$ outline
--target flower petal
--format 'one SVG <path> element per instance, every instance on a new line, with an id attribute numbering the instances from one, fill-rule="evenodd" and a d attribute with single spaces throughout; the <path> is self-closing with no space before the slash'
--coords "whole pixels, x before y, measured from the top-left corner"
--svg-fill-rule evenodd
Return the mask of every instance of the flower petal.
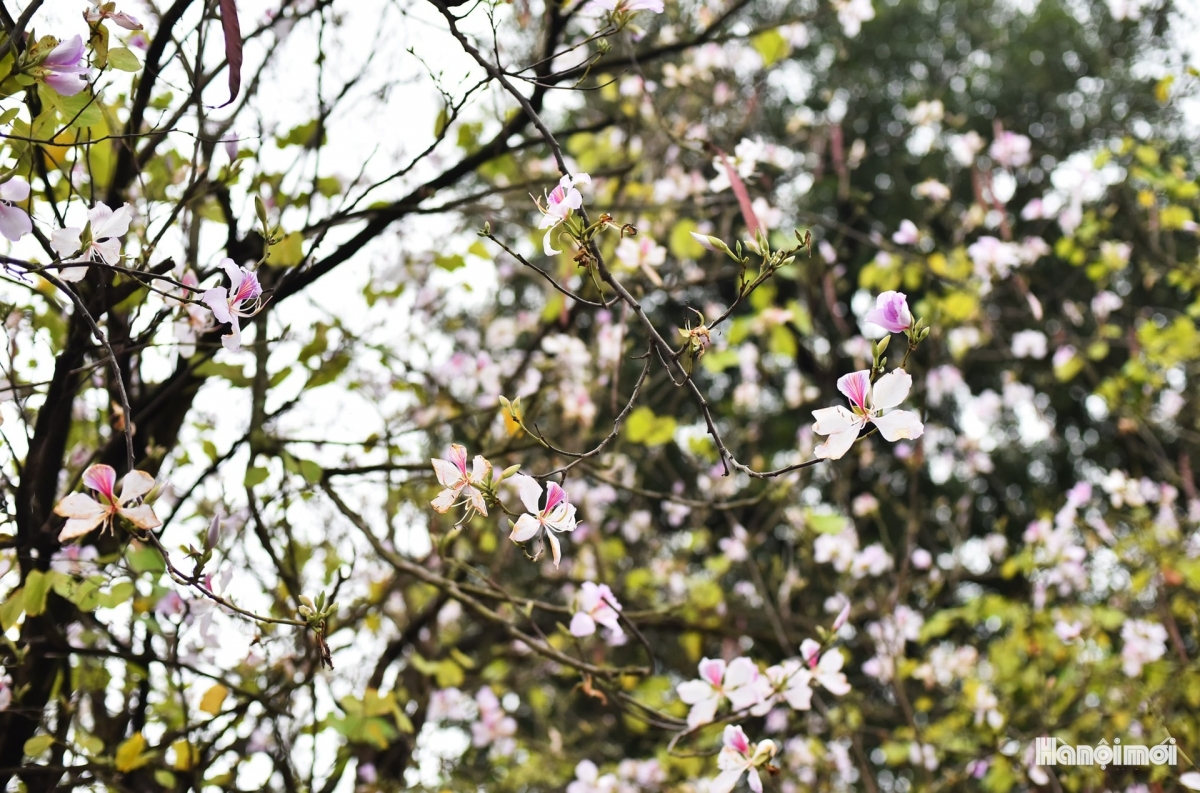
<path id="1" fill-rule="evenodd" d="M 848 398 L 852 405 L 861 409 L 866 409 L 866 397 L 871 392 L 870 375 L 870 370 L 862 370 L 844 375 L 837 381 L 837 388 Z"/>
<path id="2" fill-rule="evenodd" d="M 0 233 L 11 241 L 17 241 L 32 231 L 32 220 L 24 210 L 4 204 L 0 204 Z"/>
<path id="3" fill-rule="evenodd" d="M 121 491 L 118 501 L 122 504 L 126 504 L 145 495 L 154 487 L 154 478 L 147 473 L 139 470 L 132 470 L 123 477 Z"/>
<path id="4" fill-rule="evenodd" d="M 29 197 L 30 189 L 28 182 L 20 178 L 13 178 L 0 185 L 0 199 L 13 202 L 20 202 L 24 201 Z"/>
<path id="5" fill-rule="evenodd" d="M 583 637 L 593 635 L 596 630 L 596 623 L 591 616 L 583 612 L 577 612 L 572 619 L 569 628 L 570 633 L 574 636 L 579 637 Z"/>
<path id="6" fill-rule="evenodd" d="M 839 459 L 847 453 L 856 440 L 858 433 L 857 429 L 850 429 L 839 433 L 835 433 L 829 436 L 824 443 L 814 449 L 814 456 L 823 459 Z"/>
<path id="7" fill-rule="evenodd" d="M 510 540 L 514 542 L 525 542 L 537 535 L 540 530 L 541 526 L 535 517 L 528 514 L 523 514 L 516 522 L 510 536 Z"/>
<path id="8" fill-rule="evenodd" d="M 560 543 L 557 537 L 553 532 L 549 532 L 546 536 L 551 548 L 552 559 L 556 568 L 558 568 L 561 560 L 561 548 Z"/>
<path id="9" fill-rule="evenodd" d="M 563 252 L 554 248 L 551 241 L 554 229 L 558 224 L 554 223 L 547 231 L 544 237 L 543 244 L 544 252 L 546 256 L 551 256 L 559 254 Z"/>
<path id="10" fill-rule="evenodd" d="M 533 478 L 524 474 L 517 474 L 512 477 L 520 498 L 527 511 L 535 516 L 541 513 L 540 501 L 542 496 L 542 486 Z"/>
<path id="11" fill-rule="evenodd" d="M 154 512 L 152 507 L 147 504 L 143 504 L 136 507 L 130 508 L 124 508 L 119 510 L 119 514 L 141 529 L 152 529 L 161 525 L 161 522 Z"/>
<path id="12" fill-rule="evenodd" d="M 51 246 L 61 259 L 65 259 L 79 251 L 81 246 L 81 235 L 82 229 L 70 227 L 66 228 L 53 230 L 51 236 Z"/>
<path id="13" fill-rule="evenodd" d="M 442 491 L 431 503 L 432 508 L 440 514 L 446 513 L 453 505 L 458 495 L 456 490 L 448 488 Z"/>
<path id="14" fill-rule="evenodd" d="M 857 431 L 864 425 L 864 420 L 842 406 L 828 407 L 811 412 L 816 420 L 812 430 L 819 435 L 830 435 L 851 430 Z"/>
<path id="15" fill-rule="evenodd" d="M 99 492 L 110 500 L 114 498 L 114 493 L 116 482 L 116 472 L 112 467 L 104 464 L 94 464 L 84 471 L 81 482 L 88 488 Z"/>
<path id="16" fill-rule="evenodd" d="M 719 697 L 715 695 L 711 695 L 710 697 L 693 704 L 689 713 L 687 720 L 689 728 L 693 729 L 698 726 L 710 723 L 714 720 L 717 709 L 720 701 Z"/>
<path id="17" fill-rule="evenodd" d="M 911 388 L 912 382 L 912 377 L 902 369 L 897 369 L 880 377 L 875 383 L 871 391 L 872 403 L 871 407 L 877 410 L 885 410 L 898 406 L 907 396 Z"/>
<path id="18" fill-rule="evenodd" d="M 904 439 L 914 439 L 920 437 L 923 433 L 924 427 L 916 413 L 902 410 L 896 410 L 882 416 L 874 418 L 872 421 L 886 440 L 893 441 Z"/>
<path id="19" fill-rule="evenodd" d="M 435 458 L 431 460 L 437 480 L 443 487 L 452 488 L 461 481 L 461 474 L 458 468 L 450 461 Z"/>
<path id="20" fill-rule="evenodd" d="M 689 705 L 695 705 L 715 696 L 712 686 L 701 680 L 690 680 L 679 684 L 676 687 L 677 694 L 682 702 Z"/>
<path id="21" fill-rule="evenodd" d="M 227 324 L 232 324 L 234 320 L 229 312 L 227 292 L 224 287 L 217 287 L 205 291 L 201 297 L 201 302 L 209 307 L 218 321 Z"/>
<path id="22" fill-rule="evenodd" d="M 68 495 L 55 507 L 54 512 L 59 516 L 86 522 L 95 520 L 93 525 L 97 525 L 109 511 L 106 507 L 85 494 L 76 492 Z"/>
<path id="23" fill-rule="evenodd" d="M 726 770 L 721 773 L 708 785 L 708 793 L 730 793 L 737 784 L 744 772 L 744 768 L 739 767 Z"/>
<path id="24" fill-rule="evenodd" d="M 97 528 L 104 521 L 104 516 L 102 515 L 93 519 L 69 519 L 65 524 L 58 537 L 59 543 L 64 543 L 85 535 Z"/>

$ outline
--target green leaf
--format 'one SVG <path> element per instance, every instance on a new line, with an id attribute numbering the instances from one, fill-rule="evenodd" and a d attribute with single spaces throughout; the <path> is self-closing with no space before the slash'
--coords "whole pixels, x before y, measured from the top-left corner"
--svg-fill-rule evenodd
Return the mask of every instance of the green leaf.
<path id="1" fill-rule="evenodd" d="M 101 594 L 98 600 L 99 607 L 106 608 L 112 608 L 130 600 L 136 593 L 135 585 L 130 581 L 122 581 L 113 585 L 108 592 Z"/>
<path id="2" fill-rule="evenodd" d="M 48 593 L 52 582 L 51 575 L 38 570 L 33 570 L 27 576 L 24 589 L 24 603 L 26 613 L 30 616 L 38 616 L 44 612 Z"/>
<path id="3" fill-rule="evenodd" d="M 277 244 L 270 246 L 267 262 L 273 265 L 287 267 L 295 266 L 301 263 L 304 257 L 303 244 L 304 240 L 302 234 L 298 232 L 287 233 Z"/>
<path id="4" fill-rule="evenodd" d="M 298 465 L 300 473 L 305 480 L 312 484 L 320 482 L 323 476 L 323 468 L 315 462 L 308 460 L 298 460 Z"/>
<path id="5" fill-rule="evenodd" d="M 6 125 L 13 121 L 19 113 L 20 107 L 11 107 L 0 114 L 0 125 Z"/>
<path id="6" fill-rule="evenodd" d="M 247 469 L 244 480 L 244 486 L 248 488 L 252 488 L 260 484 L 268 478 L 268 469 L 261 467 L 252 467 Z"/>
<path id="7" fill-rule="evenodd" d="M 805 513 L 805 524 L 817 534 L 838 534 L 846 528 L 848 522 L 845 516 L 835 512 L 819 512 L 808 509 Z"/>
<path id="8" fill-rule="evenodd" d="M 704 255 L 706 249 L 691 236 L 691 232 L 697 231 L 698 227 L 692 220 L 683 220 L 675 225 L 670 233 L 668 246 L 672 255 L 679 259 L 697 259 Z"/>
<path id="9" fill-rule="evenodd" d="M 108 64 L 115 69 L 130 72 L 135 72 L 141 70 L 141 64 L 136 55 L 130 49 L 123 47 L 112 49 L 108 51 Z"/>
<path id="10" fill-rule="evenodd" d="M 0 607 L 0 630 L 6 631 L 13 626 L 24 612 L 24 589 L 22 588 L 11 593 Z"/>
<path id="11" fill-rule="evenodd" d="M 151 758 L 143 752 L 147 744 L 141 733 L 137 733 L 121 743 L 117 749 L 115 757 L 115 768 L 122 773 L 129 773 L 147 764 Z"/>
<path id="12" fill-rule="evenodd" d="M 30 738 L 24 742 L 23 753 L 28 757 L 36 757 L 53 746 L 55 740 L 53 735 L 45 734 L 41 734 Z"/>
<path id="13" fill-rule="evenodd" d="M 436 266 L 444 270 L 451 272 L 465 266 L 466 262 L 462 255 L 445 255 L 437 254 L 434 258 L 434 262 Z"/>
<path id="14" fill-rule="evenodd" d="M 670 416 L 658 417 L 649 407 L 643 406 L 634 410 L 629 416 L 626 422 L 626 433 L 629 440 L 648 446 L 656 446 L 664 444 L 671 440 L 676 428 L 676 420 Z"/>

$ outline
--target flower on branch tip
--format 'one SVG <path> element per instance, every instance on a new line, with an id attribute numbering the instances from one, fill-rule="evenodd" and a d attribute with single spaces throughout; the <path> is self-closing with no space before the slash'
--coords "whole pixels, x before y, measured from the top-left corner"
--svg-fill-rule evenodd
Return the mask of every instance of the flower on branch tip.
<path id="1" fill-rule="evenodd" d="M 510 537 L 513 542 L 524 543 L 543 534 L 550 547 L 554 563 L 557 568 L 561 558 L 560 542 L 555 534 L 574 531 L 577 526 L 576 507 L 569 503 L 565 491 L 557 483 L 551 482 L 545 487 L 543 505 L 543 489 L 534 478 L 523 474 L 518 474 L 513 477 L 518 493 L 527 513 L 520 516 L 514 525 Z"/>
<path id="2" fill-rule="evenodd" d="M 228 290 L 224 287 L 218 287 L 205 291 L 200 300 L 210 307 L 218 322 L 229 324 L 232 332 L 221 337 L 224 347 L 233 353 L 241 349 L 241 331 L 238 319 L 253 317 L 263 308 L 262 289 L 255 272 L 239 266 L 232 259 L 226 258 L 219 263 L 230 279 L 230 286 Z"/>
<path id="3" fill-rule="evenodd" d="M 77 35 L 69 39 L 58 43 L 35 69 L 33 75 L 62 96 L 72 96 L 82 91 L 87 85 L 88 66 L 84 61 L 84 44 L 81 36 Z"/>
<path id="4" fill-rule="evenodd" d="M 137 19 L 130 15 L 122 12 L 116 12 L 116 2 L 106 2 L 102 3 L 98 0 L 91 0 L 92 8 L 84 12 L 83 16 L 90 26 L 96 24 L 108 18 L 121 28 L 132 31 L 142 30 L 143 26 Z"/>
<path id="5" fill-rule="evenodd" d="M 0 232 L 8 239 L 15 242 L 32 231 L 32 221 L 29 215 L 24 209 L 14 206 L 14 202 L 22 202 L 28 199 L 30 192 L 30 186 L 25 180 L 18 178 L 12 178 L 0 185 Z"/>
<path id="6" fill-rule="evenodd" d="M 83 536 L 100 526 L 109 529 L 115 516 L 120 515 L 141 529 L 152 529 L 162 525 L 151 506 L 144 503 L 137 503 L 154 488 L 155 483 L 153 477 L 143 471 L 135 470 L 128 472 L 122 480 L 120 494 L 115 493 L 116 472 L 110 465 L 94 464 L 85 471 L 82 478 L 84 485 L 98 494 L 98 501 L 82 493 L 73 493 L 64 498 L 55 508 L 54 513 L 68 519 L 58 537 L 60 543 Z"/>
<path id="7" fill-rule="evenodd" d="M 538 229 L 546 229 L 543 244 L 545 255 L 550 256 L 562 253 L 553 247 L 552 236 L 554 229 L 570 217 L 574 211 L 582 208 L 582 196 L 576 185 L 591 184 L 591 177 L 585 173 L 572 175 L 564 175 L 554 189 L 546 194 L 546 204 L 544 208 L 540 200 L 534 199 L 543 216 Z"/>
<path id="8" fill-rule="evenodd" d="M 623 642 L 624 634 L 619 621 L 620 604 L 606 584 L 597 585 L 591 582 L 583 582 L 578 598 L 578 611 L 574 614 L 569 627 L 570 633 L 578 638 L 595 634 L 598 625 L 607 628 L 610 632 L 610 643 L 618 644 Z"/>
<path id="9" fill-rule="evenodd" d="M 862 428 L 872 422 L 886 440 L 915 439 L 922 435 L 924 428 L 917 415 L 911 411 L 896 410 L 886 413 L 882 412 L 898 406 L 907 396 L 911 388 L 912 379 L 903 369 L 897 369 L 879 378 L 872 386 L 869 369 L 845 375 L 838 380 L 837 387 L 851 402 L 851 409 L 839 406 L 812 411 L 814 418 L 813 433 L 827 436 L 827 440 L 814 450 L 815 457 L 826 459 L 839 459 L 850 449 Z"/>
<path id="10" fill-rule="evenodd" d="M 483 493 L 480 488 L 490 476 L 492 465 L 481 455 L 475 455 L 471 471 L 467 467 L 467 451 L 461 444 L 452 444 L 448 460 L 432 459 L 432 464 L 438 481 L 445 489 L 430 503 L 434 510 L 443 515 L 458 503 L 466 503 L 468 508 L 463 521 L 470 517 L 472 510 L 486 517 L 488 513 Z"/>
<path id="11" fill-rule="evenodd" d="M 776 753 L 776 746 L 772 740 L 764 740 L 756 744 L 750 743 L 741 726 L 726 725 L 723 736 L 723 746 L 718 758 L 718 768 L 722 770 L 709 786 L 709 793 L 730 793 L 744 774 L 748 774 L 747 783 L 755 793 L 762 793 L 763 787 L 758 771 L 758 767 L 769 763 Z"/>
<path id="12" fill-rule="evenodd" d="M 891 333 L 898 333 L 907 331 L 912 327 L 913 319 L 908 306 L 906 295 L 896 291 L 885 291 L 877 297 L 876 308 L 866 314 L 866 321 L 875 324 Z"/>
<path id="13" fill-rule="evenodd" d="M 83 263 L 98 261 L 114 266 L 120 262 L 120 238 L 127 233 L 132 219 L 132 206 L 127 203 L 115 210 L 102 203 L 98 203 L 88 211 L 88 222 L 84 228 L 69 227 L 52 231 L 51 246 L 64 263 Z M 75 282 L 85 278 L 88 267 L 63 268 L 58 275 L 62 281 Z"/>

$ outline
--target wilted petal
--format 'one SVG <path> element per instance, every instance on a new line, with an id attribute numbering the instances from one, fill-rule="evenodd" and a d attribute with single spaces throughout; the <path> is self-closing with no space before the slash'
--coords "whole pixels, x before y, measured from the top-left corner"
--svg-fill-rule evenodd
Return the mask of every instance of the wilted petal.
<path id="1" fill-rule="evenodd" d="M 431 503 L 432 508 L 440 514 L 446 513 L 453 505 L 457 497 L 457 491 L 450 489 L 446 489 L 441 492 Z"/>
<path id="2" fill-rule="evenodd" d="M 137 527 L 143 529 L 152 529 L 161 525 L 161 522 L 154 512 L 150 505 L 144 504 L 136 507 L 120 509 L 119 513 Z"/>
<path id="3" fill-rule="evenodd" d="M 154 487 L 154 478 L 147 473 L 137 470 L 132 470 L 123 477 L 121 492 L 118 500 L 122 504 L 126 504 L 145 495 Z"/>
<path id="4" fill-rule="evenodd" d="M 438 482 L 446 488 L 452 488 L 461 481 L 461 474 L 458 468 L 452 463 L 448 461 L 436 458 L 431 460 Z"/>
<path id="5" fill-rule="evenodd" d="M 488 514 L 485 500 L 481 491 L 473 487 L 466 487 L 465 492 L 470 506 L 484 516 Z"/>
<path id="6" fill-rule="evenodd" d="M 894 441 L 902 439 L 914 439 L 922 436 L 924 427 L 917 414 L 909 411 L 896 410 L 887 414 L 873 419 L 872 421 L 879 430 L 881 435 L 888 441 Z"/>
<path id="7" fill-rule="evenodd" d="M 97 528 L 104 520 L 103 515 L 94 519 L 69 519 L 65 524 L 58 537 L 58 543 L 64 543 L 85 535 Z"/>
<path id="8" fill-rule="evenodd" d="M 814 456 L 823 459 L 841 459 L 853 445 L 858 433 L 857 427 L 829 435 L 826 441 L 814 450 Z"/>
<path id="9" fill-rule="evenodd" d="M 898 406 L 906 398 L 911 388 L 912 382 L 911 376 L 902 369 L 896 369 L 878 379 L 874 385 L 871 394 L 873 408 L 886 410 Z"/>
<path id="10" fill-rule="evenodd" d="M 473 460 L 473 465 L 471 475 L 472 480 L 476 483 L 483 483 L 488 479 L 492 468 L 491 464 L 481 455 L 476 455 Z"/>
<path id="11" fill-rule="evenodd" d="M 94 520 L 96 526 L 108 512 L 107 508 L 90 497 L 82 493 L 72 493 L 67 496 L 55 507 L 54 511 L 58 516 L 84 521 Z"/>
<path id="12" fill-rule="evenodd" d="M 537 535 L 541 528 L 541 525 L 533 515 L 523 514 L 516 522 L 510 536 L 510 540 L 517 542 L 525 542 Z"/>

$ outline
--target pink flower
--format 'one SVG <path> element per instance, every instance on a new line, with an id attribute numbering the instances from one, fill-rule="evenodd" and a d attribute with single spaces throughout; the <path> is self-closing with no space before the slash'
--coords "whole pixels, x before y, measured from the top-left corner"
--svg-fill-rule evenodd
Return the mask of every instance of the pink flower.
<path id="1" fill-rule="evenodd" d="M 127 203 L 117 210 L 113 210 L 103 203 L 97 203 L 88 213 L 88 223 L 85 229 L 71 227 L 54 230 L 51 236 L 51 246 L 64 262 L 81 263 L 100 261 L 110 266 L 120 263 L 120 238 L 127 233 L 132 219 L 132 207 Z M 62 269 L 58 275 L 61 280 L 69 282 L 80 281 L 86 274 L 88 267 L 75 267 Z"/>
<path id="2" fill-rule="evenodd" d="M 147 473 L 136 470 L 128 472 L 123 479 L 120 494 L 115 494 L 116 472 L 110 465 L 96 464 L 89 467 L 84 473 L 82 479 L 84 486 L 99 493 L 100 501 L 96 500 L 82 493 L 71 493 L 55 507 L 55 514 L 68 518 L 58 538 L 60 543 L 84 536 L 99 526 L 110 529 L 113 518 L 119 514 L 141 529 L 151 529 L 161 525 L 151 506 L 144 504 L 131 506 L 154 488 L 154 479 Z"/>
<path id="3" fill-rule="evenodd" d="M 476 702 L 479 712 L 478 720 L 471 724 L 472 742 L 475 747 L 480 748 L 492 745 L 495 752 L 501 755 L 510 755 L 515 749 L 515 742 L 512 737 L 516 732 L 517 726 L 515 720 L 505 712 L 499 700 L 491 688 L 485 686 L 476 694 Z"/>
<path id="4" fill-rule="evenodd" d="M 911 376 L 901 369 L 896 369 L 880 378 L 873 386 L 870 381 L 870 370 L 864 370 L 845 375 L 838 380 L 838 389 L 850 399 L 851 409 L 839 406 L 812 411 L 815 421 L 812 432 L 829 437 L 813 451 L 817 457 L 825 459 L 839 459 L 847 452 L 864 426 L 872 422 L 886 440 L 915 439 L 922 435 L 924 428 L 917 415 L 909 411 L 893 410 L 885 415 L 883 411 L 896 407 L 906 398 L 911 387 Z"/>
<path id="5" fill-rule="evenodd" d="M 28 199 L 30 191 L 29 185 L 25 180 L 18 178 L 13 178 L 0 185 L 0 232 L 8 239 L 15 242 L 32 231 L 32 222 L 27 212 L 23 209 L 13 206 L 13 202 L 22 202 Z"/>
<path id="6" fill-rule="evenodd" d="M 564 175 L 557 186 L 546 196 L 546 206 L 542 208 L 541 201 L 534 200 L 543 216 L 538 228 L 546 230 L 543 245 L 545 255 L 549 256 L 562 253 L 553 247 L 552 236 L 554 229 L 572 215 L 574 211 L 582 207 L 582 196 L 575 185 L 591 183 L 590 175 L 583 173 L 573 175 Z"/>
<path id="7" fill-rule="evenodd" d="M 218 287 L 205 291 L 200 300 L 210 307 L 218 322 L 229 324 L 232 331 L 222 337 L 223 346 L 232 353 L 241 349 L 241 332 L 238 319 L 253 317 L 263 308 L 262 291 L 256 273 L 239 266 L 232 259 L 224 258 L 220 264 L 230 279 L 230 286 L 228 290 L 224 287 Z"/>
<path id="8" fill-rule="evenodd" d="M 37 71 L 39 77 L 44 83 L 62 96 L 72 96 L 83 90 L 87 85 L 86 74 L 89 66 L 83 61 L 84 49 L 82 37 L 77 35 L 72 38 L 57 45 L 47 56 Z"/>
<path id="9" fill-rule="evenodd" d="M 744 774 L 748 773 L 747 782 L 753 792 L 762 793 L 763 787 L 757 770 L 758 766 L 768 763 L 775 756 L 776 748 L 772 740 L 765 740 L 755 744 L 751 744 L 740 726 L 727 725 L 723 735 L 723 747 L 718 757 L 718 766 L 722 772 L 713 780 L 708 789 L 710 793 L 730 793 Z"/>
<path id="10" fill-rule="evenodd" d="M 625 636 L 618 620 L 621 606 L 606 584 L 597 585 L 591 582 L 583 582 L 578 599 L 578 610 L 574 615 L 570 624 L 570 633 L 578 638 L 595 634 L 598 625 L 608 628 L 611 632 L 614 639 Z"/>
<path id="11" fill-rule="evenodd" d="M 436 512 L 443 514 L 447 512 L 457 503 L 467 502 L 468 510 L 464 520 L 468 518 L 472 510 L 484 516 L 488 514 L 483 494 L 480 488 L 489 477 L 492 465 L 479 454 L 474 457 L 472 470 L 467 470 L 467 451 L 462 445 L 452 444 L 448 460 L 436 459 L 431 460 L 438 482 L 445 488 L 430 504 Z"/>
<path id="12" fill-rule="evenodd" d="M 98 0 L 91 0 L 93 8 L 84 12 L 84 18 L 91 26 L 105 19 L 109 19 L 123 29 L 134 31 L 143 29 L 142 24 L 135 18 L 125 13 L 115 11 L 115 3 L 111 2 L 102 3 Z"/>
<path id="13" fill-rule="evenodd" d="M 1002 131 L 996 138 L 989 149 L 989 155 L 1000 165 L 1007 168 L 1023 167 L 1031 162 L 1031 142 L 1028 137 L 1009 131 Z"/>
<path id="14" fill-rule="evenodd" d="M 528 511 L 517 520 L 509 537 L 514 542 L 526 542 L 543 533 L 550 545 L 554 564 L 558 567 L 561 557 L 561 548 L 556 533 L 572 532 L 577 528 L 576 508 L 568 502 L 565 491 L 558 484 L 550 482 L 545 489 L 545 505 L 541 506 L 543 490 L 534 478 L 518 473 L 513 478 L 522 502 Z"/>
<path id="15" fill-rule="evenodd" d="M 899 333 L 907 331 L 913 325 L 913 318 L 908 307 L 906 295 L 896 291 L 887 291 L 880 294 L 877 298 L 876 308 L 866 315 L 866 321 L 881 327 L 890 333 Z"/>
<path id="16" fill-rule="evenodd" d="M 723 697 L 728 698 L 734 710 L 739 711 L 757 703 L 761 698 L 761 690 L 757 682 L 759 675 L 758 669 L 749 658 L 738 657 L 727 666 L 723 660 L 703 658 L 699 665 L 700 679 L 681 683 L 675 688 L 682 702 L 691 706 L 688 718 L 689 729 L 712 722 Z"/>
<path id="17" fill-rule="evenodd" d="M 848 693 L 851 689 L 845 674 L 841 672 L 844 660 L 840 652 L 833 650 L 821 655 L 819 643 L 812 639 L 806 639 L 801 645 L 800 650 L 801 656 L 812 672 L 812 678 L 824 688 L 836 696 L 842 696 Z"/>
<path id="18" fill-rule="evenodd" d="M 899 245 L 911 245 L 916 244 L 919 240 L 919 232 L 917 227 L 911 220 L 905 219 L 901 223 L 898 231 L 892 235 L 892 241 Z"/>

